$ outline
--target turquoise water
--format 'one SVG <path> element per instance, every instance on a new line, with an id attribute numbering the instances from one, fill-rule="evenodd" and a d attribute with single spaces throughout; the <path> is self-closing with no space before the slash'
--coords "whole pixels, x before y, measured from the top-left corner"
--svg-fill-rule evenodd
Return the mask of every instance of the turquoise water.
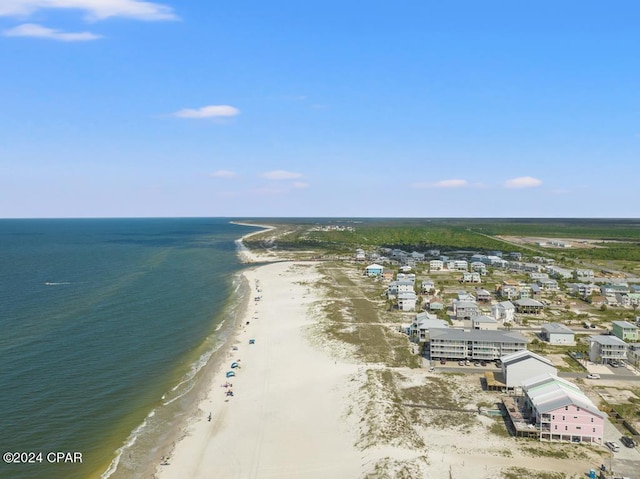
<path id="1" fill-rule="evenodd" d="M 256 228 L 233 225 L 222 219 L 86 219 L 78 220 L 0 220 L 0 451 L 44 453 L 31 464 L 0 464 L 0 478 L 78 478 L 108 476 L 135 477 L 158 455 L 190 404 L 199 371 L 233 327 L 234 313 L 239 306 L 240 288 L 236 273 L 240 270 L 234 240 Z M 56 464 L 49 462 L 46 452 L 81 452 L 82 464 Z"/>

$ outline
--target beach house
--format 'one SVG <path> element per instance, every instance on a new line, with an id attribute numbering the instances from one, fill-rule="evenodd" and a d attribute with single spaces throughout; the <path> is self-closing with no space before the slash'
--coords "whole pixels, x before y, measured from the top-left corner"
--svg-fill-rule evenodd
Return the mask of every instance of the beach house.
<path id="1" fill-rule="evenodd" d="M 479 272 L 463 272 L 462 278 L 460 280 L 461 282 L 466 283 L 481 283 L 481 276 Z"/>
<path id="2" fill-rule="evenodd" d="M 504 323 L 510 323 L 514 321 L 515 317 L 515 306 L 509 301 L 504 301 L 496 304 L 492 305 L 491 310 L 492 314 L 495 319 Z"/>
<path id="3" fill-rule="evenodd" d="M 417 295 L 413 290 L 408 292 L 399 292 L 397 296 L 397 303 L 399 311 L 413 311 L 416 309 Z"/>
<path id="4" fill-rule="evenodd" d="M 531 379 L 522 383 L 524 394 L 525 409 L 538 430 L 540 440 L 579 442 L 602 443 L 604 431 L 604 424 L 607 416 L 597 408 L 593 402 L 575 385 L 554 375 L 548 375 Z"/>
<path id="5" fill-rule="evenodd" d="M 377 277 L 382 275 L 384 268 L 383 266 L 374 263 L 370 265 L 365 268 L 365 275 L 372 277 Z"/>
<path id="6" fill-rule="evenodd" d="M 478 316 L 471 317 L 471 325 L 472 329 L 477 330 L 497 330 L 498 323 L 494 318 L 487 316 L 482 315 Z"/>
<path id="7" fill-rule="evenodd" d="M 575 335 L 573 331 L 563 324 L 559 323 L 550 323 L 542 325 L 542 339 L 553 345 L 571 345 L 575 344 Z"/>
<path id="8" fill-rule="evenodd" d="M 545 306 L 539 301 L 528 298 L 518 299 L 513 302 L 516 310 L 516 312 L 524 314 L 537 314 L 541 313 Z"/>
<path id="9" fill-rule="evenodd" d="M 638 335 L 638 327 L 635 325 L 626 321 L 612 321 L 612 333 L 618 338 L 626 342 L 637 342 L 639 338 Z"/>
<path id="10" fill-rule="evenodd" d="M 435 315 L 424 312 L 416 315 L 416 316 L 409 329 L 410 337 L 419 341 L 427 341 L 429 330 L 436 328 L 448 328 L 449 326 L 446 321 L 439 319 Z"/>
<path id="11" fill-rule="evenodd" d="M 453 300 L 453 310 L 456 320 L 468 320 L 475 316 L 478 316 L 480 313 L 477 303 L 470 301 L 465 301 Z"/>
<path id="12" fill-rule="evenodd" d="M 622 361 L 626 359 L 626 354 L 628 345 L 624 341 L 613 335 L 597 335 L 589 337 L 589 358 L 591 362 L 603 364 L 612 361 Z"/>
<path id="13" fill-rule="evenodd" d="M 441 260 L 431 260 L 429 263 L 429 270 L 432 271 L 438 271 L 443 270 L 444 266 L 444 262 Z"/>
<path id="14" fill-rule="evenodd" d="M 521 350 L 505 356 L 501 358 L 501 362 L 502 376 L 506 385 L 509 389 L 519 388 L 524 382 L 543 375 L 548 374 L 557 375 L 557 368 L 554 367 L 551 361 L 537 354 L 527 350 Z"/>

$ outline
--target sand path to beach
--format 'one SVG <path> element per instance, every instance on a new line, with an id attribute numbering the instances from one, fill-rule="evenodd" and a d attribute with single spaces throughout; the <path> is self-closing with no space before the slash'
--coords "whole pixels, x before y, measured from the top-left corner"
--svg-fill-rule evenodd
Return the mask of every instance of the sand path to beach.
<path id="1" fill-rule="evenodd" d="M 252 288 L 251 300 L 236 341 L 237 350 L 230 350 L 226 362 L 216 374 L 212 385 L 185 433 L 185 437 L 177 443 L 167 465 L 159 465 L 156 475 L 161 479 L 236 478 L 357 478 L 361 471 L 361 455 L 354 445 L 356 437 L 344 417 L 347 378 L 357 370 L 356 365 L 337 362 L 328 355 L 313 348 L 307 339 L 306 330 L 315 321 L 308 314 L 309 306 L 320 299 L 309 284 L 319 278 L 314 265 L 310 263 L 279 262 L 250 269 L 244 273 Z M 234 360 L 241 364 L 234 377 L 227 379 L 225 375 Z M 233 396 L 226 396 L 228 390 L 233 390 Z M 233 387 L 222 387 L 228 381 Z M 253 338 L 256 344 L 248 344 Z"/>

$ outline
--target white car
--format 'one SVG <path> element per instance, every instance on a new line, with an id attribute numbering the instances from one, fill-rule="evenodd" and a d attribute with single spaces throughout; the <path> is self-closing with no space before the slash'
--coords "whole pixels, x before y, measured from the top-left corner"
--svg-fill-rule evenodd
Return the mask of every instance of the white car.
<path id="1" fill-rule="evenodd" d="M 611 441 L 609 441 L 605 443 L 607 447 L 613 451 L 613 452 L 617 452 L 620 450 L 620 446 L 615 442 Z"/>
<path id="2" fill-rule="evenodd" d="M 595 373 L 591 373 L 587 375 L 588 380 L 589 379 L 600 379 L 600 375 Z"/>

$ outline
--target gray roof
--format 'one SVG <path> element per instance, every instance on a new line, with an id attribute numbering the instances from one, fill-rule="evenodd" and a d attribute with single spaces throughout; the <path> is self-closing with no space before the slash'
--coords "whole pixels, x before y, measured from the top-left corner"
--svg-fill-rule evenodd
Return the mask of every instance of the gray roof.
<path id="1" fill-rule="evenodd" d="M 457 301 L 456 303 L 456 307 L 459 308 L 463 309 L 466 308 L 478 308 L 478 306 L 475 302 L 467 301 Z"/>
<path id="2" fill-rule="evenodd" d="M 522 361 L 527 360 L 532 358 L 537 360 L 546 365 L 553 366 L 552 362 L 546 358 L 527 350 L 521 350 L 502 357 L 501 359 L 502 363 L 505 367 L 510 364 L 514 364 Z"/>
<path id="3" fill-rule="evenodd" d="M 627 343 L 613 335 L 596 335 L 590 337 L 588 340 L 596 342 L 602 345 L 621 346 L 627 346 Z"/>
<path id="4" fill-rule="evenodd" d="M 507 309 L 514 309 L 514 307 L 513 303 L 510 302 L 512 301 L 503 301 L 498 303 L 502 308 Z"/>
<path id="5" fill-rule="evenodd" d="M 626 321 L 612 321 L 612 324 L 616 325 L 621 328 L 624 329 L 638 329 L 638 327 L 633 324 Z"/>
<path id="6" fill-rule="evenodd" d="M 476 316 L 471 318 L 472 322 L 483 323 L 497 323 L 497 322 L 494 318 L 487 316 L 481 315 L 483 316 Z"/>
<path id="7" fill-rule="evenodd" d="M 550 323 L 542 326 L 542 330 L 548 333 L 561 334 L 574 334 L 573 331 L 563 324 L 559 323 Z"/>
<path id="8" fill-rule="evenodd" d="M 532 306 L 543 307 L 543 304 L 538 301 L 529 298 L 525 298 L 523 299 L 519 299 L 513 302 L 517 305 L 522 306 Z"/>
<path id="9" fill-rule="evenodd" d="M 467 331 L 459 329 L 432 329 L 430 332 L 431 339 L 455 340 L 462 341 L 474 341 L 497 342 L 520 343 L 526 344 L 526 338 L 517 332 L 513 332 L 490 330 L 473 330 Z"/>

